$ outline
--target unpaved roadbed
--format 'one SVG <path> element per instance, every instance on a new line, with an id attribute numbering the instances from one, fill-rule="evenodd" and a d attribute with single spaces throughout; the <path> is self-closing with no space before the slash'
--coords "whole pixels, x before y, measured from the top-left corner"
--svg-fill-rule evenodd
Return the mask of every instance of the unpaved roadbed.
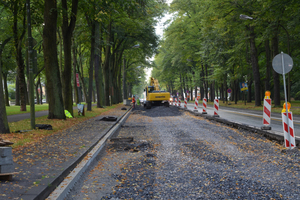
<path id="1" fill-rule="evenodd" d="M 150 110 L 145 110 L 141 107 L 137 107 L 120 130 L 114 137 L 122 138 L 133 137 L 135 142 L 112 142 L 108 143 L 105 150 L 86 173 L 69 194 L 68 199 L 239 199 L 272 199 L 300 199 L 300 157 L 299 150 L 287 151 L 280 145 L 252 132 L 236 130 L 219 124 L 212 123 L 200 117 L 197 117 L 173 107 L 154 107 Z"/>

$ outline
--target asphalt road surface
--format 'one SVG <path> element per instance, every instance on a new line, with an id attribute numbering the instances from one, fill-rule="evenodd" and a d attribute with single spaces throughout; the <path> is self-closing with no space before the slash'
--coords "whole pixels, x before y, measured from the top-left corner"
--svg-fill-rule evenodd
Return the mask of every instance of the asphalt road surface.
<path id="1" fill-rule="evenodd" d="M 300 155 L 298 149 L 286 151 L 283 146 L 269 140 L 255 133 L 231 128 L 218 123 L 211 122 L 174 107 L 166 107 L 160 106 L 147 110 L 142 107 L 137 107 L 115 135 L 116 140 L 110 140 L 102 151 L 70 192 L 67 199 L 175 199 L 299 199 L 300 191 Z M 134 141 L 129 141 L 131 136 Z"/>
<path id="2" fill-rule="evenodd" d="M 242 109 L 237 109 L 225 107 L 220 107 L 219 110 L 219 115 L 220 117 L 228 120 L 245 124 L 258 127 L 262 127 L 263 125 L 263 113 L 259 111 L 250 110 Z M 278 133 L 283 135 L 283 130 L 282 119 L 281 114 L 277 113 L 271 113 L 271 124 L 270 126 L 272 130 L 278 132 Z M 294 126 L 294 131 L 296 136 L 300 137 L 300 117 L 298 116 L 293 116 Z M 207 113 L 207 114 L 212 115 L 213 115 L 214 111 L 213 107 L 208 106 Z M 192 104 L 188 104 L 188 109 L 190 110 L 194 110 L 194 105 Z M 199 112 L 202 112 L 203 106 L 202 108 L 202 105 L 198 107 Z M 181 104 L 182 108 L 183 104 Z"/>

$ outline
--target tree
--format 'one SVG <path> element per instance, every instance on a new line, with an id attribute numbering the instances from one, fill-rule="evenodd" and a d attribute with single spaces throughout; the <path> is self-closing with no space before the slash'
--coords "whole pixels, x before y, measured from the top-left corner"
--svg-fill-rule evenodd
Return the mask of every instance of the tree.
<path id="1" fill-rule="evenodd" d="M 45 23 L 43 31 L 43 39 L 44 61 L 46 71 L 47 89 L 49 105 L 49 110 L 48 119 L 65 119 L 62 95 L 62 87 L 61 83 L 58 63 L 57 54 L 56 38 L 57 22 L 57 8 L 56 1 L 49 0 L 45 0 L 44 17 L 44 23 Z"/>
<path id="2" fill-rule="evenodd" d="M 77 14 L 78 0 L 72 0 L 72 8 L 70 14 L 70 23 L 69 20 L 68 14 L 69 12 L 68 7 L 67 0 L 62 0 L 62 21 L 63 19 L 62 26 L 62 32 L 64 55 L 64 68 L 62 74 L 64 78 L 62 79 L 64 107 L 67 110 L 73 115 L 73 106 L 72 85 L 72 58 L 71 54 L 72 50 L 72 37 L 75 26 Z"/>
<path id="3" fill-rule="evenodd" d="M 6 109 L 4 101 L 4 97 L 2 81 L 2 68 L 1 64 L 2 58 L 2 53 L 5 46 L 10 40 L 12 38 L 8 38 L 1 44 L 0 49 L 0 133 L 10 133 L 10 132 L 7 119 Z"/>

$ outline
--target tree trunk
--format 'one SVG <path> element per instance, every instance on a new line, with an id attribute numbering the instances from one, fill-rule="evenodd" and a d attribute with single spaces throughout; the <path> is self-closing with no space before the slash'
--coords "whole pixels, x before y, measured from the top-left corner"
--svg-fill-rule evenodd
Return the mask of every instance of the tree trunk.
<path id="1" fill-rule="evenodd" d="M 274 91 L 274 96 L 273 101 L 274 99 L 274 105 L 276 106 L 280 106 L 280 83 L 279 74 L 273 69 L 272 71 L 273 75 Z M 279 53 L 278 46 L 278 35 L 276 34 L 272 39 L 272 50 L 273 58 Z"/>
<path id="2" fill-rule="evenodd" d="M 235 104 L 237 104 L 239 91 L 239 84 L 237 80 L 235 80 L 233 84 L 234 84 L 235 91 L 234 94 L 234 98 Z"/>
<path id="3" fill-rule="evenodd" d="M 10 129 L 9 129 L 7 117 L 6 108 L 4 101 L 4 97 L 2 81 L 2 62 L 1 64 L 2 56 L 2 52 L 4 48 L 4 47 L 9 41 L 9 39 L 5 39 L 1 45 L 0 52 L 0 133 L 10 133 Z"/>
<path id="4" fill-rule="evenodd" d="M 79 87 L 77 87 L 76 76 L 77 70 L 76 72 L 77 60 L 76 47 L 74 41 L 74 37 L 73 39 L 73 44 L 72 48 L 73 54 L 73 81 L 74 79 L 73 83 L 74 93 L 74 97 L 76 104 L 79 104 L 79 95 L 78 93 Z M 79 77 L 78 78 L 79 80 Z"/>
<path id="5" fill-rule="evenodd" d="M 95 72 L 96 93 L 97 93 L 97 108 L 102 108 L 102 97 L 101 93 L 102 89 L 102 81 L 103 75 L 102 77 L 101 59 L 101 49 L 100 40 L 101 36 L 100 31 L 100 23 L 97 21 L 95 21 L 95 54 L 94 58 Z"/>
<path id="6" fill-rule="evenodd" d="M 62 88 L 58 63 L 57 54 L 56 38 L 57 22 L 57 8 L 56 1 L 46 0 L 44 10 L 44 24 L 45 22 L 43 33 L 43 41 L 44 61 L 46 74 L 47 86 L 46 84 L 48 99 L 49 106 L 49 110 L 48 119 L 65 119 L 66 117 L 64 113 L 64 109 L 62 95 Z"/>
<path id="7" fill-rule="evenodd" d="M 92 32 L 91 43 L 91 52 L 90 59 L 89 76 L 88 94 L 88 96 L 87 103 L 88 103 L 87 107 L 87 111 L 92 111 L 92 100 L 93 82 L 94 66 L 95 42 L 95 24 L 93 20 L 91 29 L 92 27 L 91 34 Z"/>
<path id="8" fill-rule="evenodd" d="M 40 82 L 39 86 L 40 88 L 40 100 L 41 102 L 39 103 L 43 104 L 43 100 L 42 102 L 43 98 L 43 91 L 41 81 Z"/>
<path id="9" fill-rule="evenodd" d="M 5 98 L 5 104 L 6 106 L 10 106 L 9 101 L 8 87 L 7 84 L 7 73 L 2 73 L 3 77 L 4 88 Z M 1 61 L 1 55 L 0 57 L 0 63 Z M 0 75 L 1 77 L 1 73 Z"/>
<path id="10" fill-rule="evenodd" d="M 63 38 L 62 40 L 60 29 L 57 30 L 58 35 L 59 49 L 59 63 L 60 75 L 60 79 L 63 80 Z M 62 80 L 62 88 L 64 88 L 64 83 Z M 64 94 L 63 96 L 63 101 L 64 99 Z"/>
<path id="11" fill-rule="evenodd" d="M 1 61 L 0 63 L 0 133 L 10 133 L 10 132 L 7 119 L 6 109 L 4 101 L 4 95 L 3 91 L 2 78 L 1 73 L 2 75 L 2 70 Z M 0 53 L 1 54 L 1 51 Z M 1 56 L 0 57 L 1 59 Z"/>
<path id="12" fill-rule="evenodd" d="M 40 82 L 40 78 L 39 78 L 36 84 L 36 89 L 35 87 L 36 91 L 36 98 L 37 104 L 40 104 L 39 92 L 38 91 L 39 86 Z"/>
<path id="13" fill-rule="evenodd" d="M 261 106 L 260 85 L 260 77 L 258 61 L 257 51 L 255 43 L 255 37 L 254 28 L 250 26 L 250 41 L 251 57 L 252 67 L 255 84 L 255 106 Z"/>
<path id="14" fill-rule="evenodd" d="M 73 117 L 73 104 L 72 85 L 72 58 L 71 54 L 72 40 L 73 31 L 75 27 L 76 19 L 77 14 L 78 0 L 72 0 L 72 8 L 71 12 L 70 23 L 69 22 L 67 0 L 62 0 L 62 6 L 63 10 L 62 14 L 63 18 L 62 31 L 63 38 L 64 56 L 64 60 L 63 81 L 63 87 L 64 105 L 65 109 L 69 111 Z"/>
<path id="15" fill-rule="evenodd" d="M 111 38 L 111 26 L 112 22 L 110 21 L 108 25 L 107 31 L 106 42 L 105 55 L 104 70 L 105 88 L 105 105 L 108 106 L 110 105 L 109 99 L 110 89 L 110 84 L 109 86 L 110 80 L 109 81 L 110 75 L 110 66 L 111 48 L 110 44 Z M 131 93 L 131 87 L 130 89 L 130 95 Z"/>
<path id="16" fill-rule="evenodd" d="M 184 97 L 183 93 L 184 91 L 182 78 L 182 74 L 180 72 L 180 95 L 182 99 L 180 100 L 185 100 L 183 99 Z"/>
<path id="17" fill-rule="evenodd" d="M 266 59 L 266 72 L 265 85 L 265 89 L 266 91 L 270 91 L 271 90 L 270 81 L 270 75 L 272 67 L 271 54 L 269 42 L 269 40 L 266 40 L 265 43 Z"/>
<path id="18" fill-rule="evenodd" d="M 21 35 L 19 37 L 18 29 L 19 31 L 18 24 L 18 14 L 19 6 L 18 1 L 15 1 L 13 7 L 13 14 L 14 12 L 13 21 L 13 28 L 14 42 L 16 53 L 16 59 L 18 76 L 19 84 L 20 105 L 20 111 L 26 111 L 26 99 L 25 94 L 26 88 L 25 77 L 25 73 L 24 71 L 25 67 L 23 58 L 22 53 L 22 41 L 25 34 L 25 21 L 24 19 L 23 26 L 23 27 Z"/>
<path id="19" fill-rule="evenodd" d="M 183 87 L 185 96 L 187 99 L 187 91 L 185 81 L 185 79 L 184 74 L 182 78 L 183 78 Z"/>
<path id="20" fill-rule="evenodd" d="M 200 98 L 203 99 L 204 97 L 204 84 L 205 86 L 204 81 L 204 73 L 203 64 L 201 64 L 200 80 Z"/>
<path id="21" fill-rule="evenodd" d="M 208 71 L 207 70 L 208 66 L 209 65 L 205 64 L 205 73 L 204 77 L 205 87 L 204 85 L 205 89 L 205 96 L 207 99 L 208 102 L 208 80 L 207 79 L 208 75 Z"/>
<path id="22" fill-rule="evenodd" d="M 15 104 L 16 106 L 20 106 L 20 95 L 19 88 L 19 84 L 18 71 L 17 73 L 15 85 L 15 90 L 16 88 L 15 95 Z"/>
<path id="23" fill-rule="evenodd" d="M 228 99 L 227 84 L 227 73 L 225 73 L 224 76 L 223 83 L 224 91 L 225 95 L 224 95 L 226 103 L 228 103 Z"/>
<path id="24" fill-rule="evenodd" d="M 247 102 L 250 103 L 252 102 L 252 84 L 253 82 L 252 77 L 249 81 L 248 79 L 248 89 Z"/>
<path id="25" fill-rule="evenodd" d="M 194 83 L 194 88 L 195 92 L 194 97 L 196 100 L 197 96 L 197 85 L 195 76 L 195 72 L 193 73 Z"/>
<path id="26" fill-rule="evenodd" d="M 126 82 L 126 60 L 124 55 L 123 62 L 123 99 L 127 99 L 129 97 L 127 97 Z"/>
<path id="27" fill-rule="evenodd" d="M 81 88 L 80 86 L 79 90 L 80 92 L 82 87 L 83 92 L 84 100 L 87 104 L 87 100 L 88 98 L 86 86 L 83 75 L 82 76 L 83 72 L 83 66 L 82 62 L 80 62 L 80 66 L 81 72 L 79 72 L 78 71 L 81 82 Z M 82 96 L 80 93 L 79 97 L 80 95 L 80 101 Z"/>

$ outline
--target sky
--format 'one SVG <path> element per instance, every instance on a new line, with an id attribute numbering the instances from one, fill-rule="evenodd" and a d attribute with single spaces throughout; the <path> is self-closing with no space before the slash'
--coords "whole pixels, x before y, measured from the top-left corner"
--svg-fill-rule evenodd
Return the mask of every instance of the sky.
<path id="1" fill-rule="evenodd" d="M 156 31 L 156 33 L 161 39 L 163 36 L 163 32 L 165 27 L 164 24 L 167 20 L 171 18 L 171 15 L 167 13 L 157 24 L 155 27 Z M 148 81 L 151 75 L 152 68 L 147 68 L 145 69 L 146 75 L 146 81 Z M 167 0 L 167 2 L 169 6 L 171 2 L 172 3 L 173 0 Z M 154 58 L 154 57 L 150 59 L 153 60 L 154 60 Z"/>

